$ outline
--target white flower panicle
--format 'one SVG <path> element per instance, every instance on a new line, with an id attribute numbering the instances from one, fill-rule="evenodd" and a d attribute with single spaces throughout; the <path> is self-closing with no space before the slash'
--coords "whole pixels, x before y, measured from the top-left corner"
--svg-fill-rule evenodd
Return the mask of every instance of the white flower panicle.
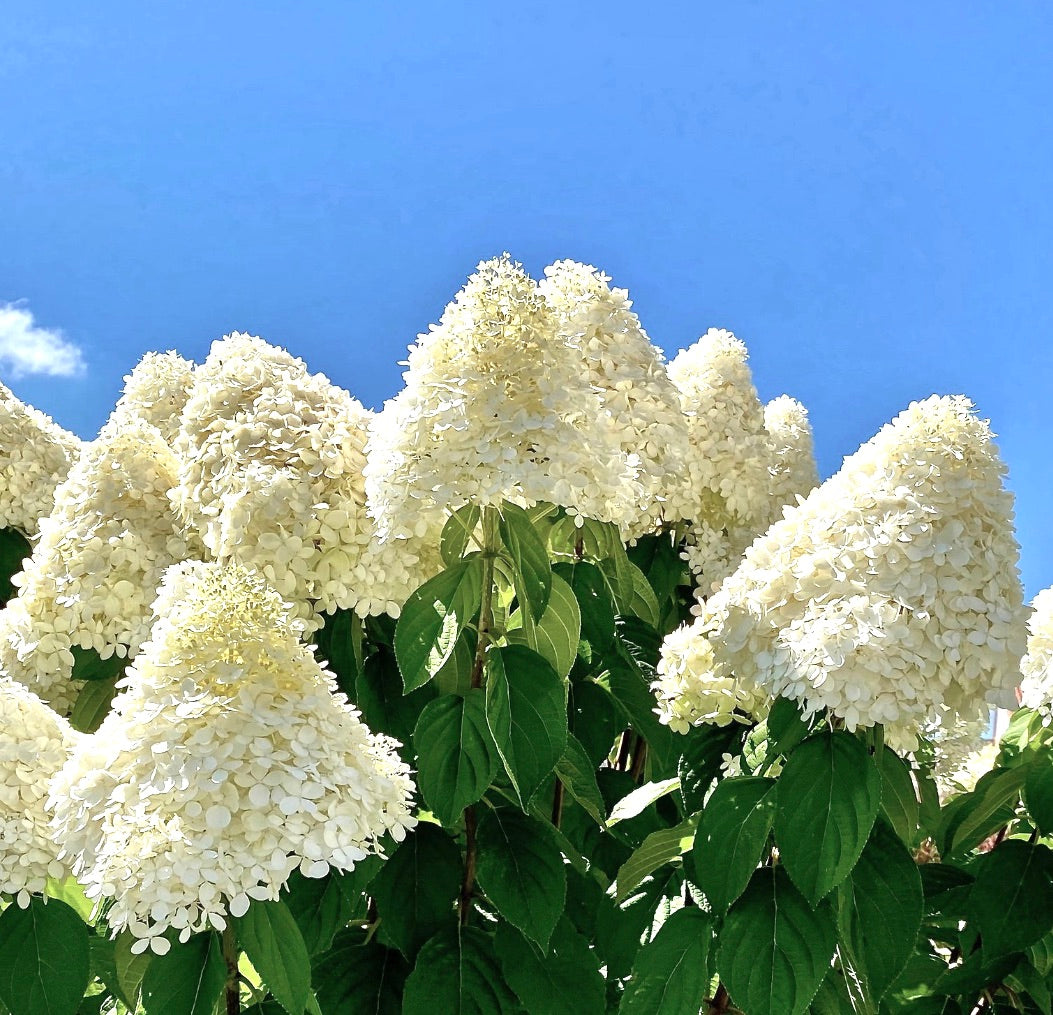
<path id="1" fill-rule="evenodd" d="M 1042 712 L 1047 723 L 1053 720 L 1053 589 L 1045 589 L 1036 596 L 1032 605 L 1032 613 L 1028 622 L 1029 630 L 1026 653 L 1020 665 L 1023 678 L 1021 686 L 1021 705 Z"/>
<path id="2" fill-rule="evenodd" d="M 704 605 L 691 635 L 683 634 L 663 646 L 664 673 L 684 672 L 686 704 L 680 707 L 674 686 L 661 685 L 663 718 L 668 722 L 692 721 L 697 685 L 734 677 L 742 686 L 797 700 L 808 714 L 827 708 L 851 730 L 880 723 L 898 748 L 913 749 L 920 726 L 933 715 L 972 717 L 1014 685 L 1024 644 L 1025 619 L 1012 523 L 1012 496 L 1002 487 L 1004 472 L 986 423 L 977 419 L 965 397 L 935 397 L 913 404 L 847 460 L 839 473 L 815 490 L 750 546 L 737 570 Z"/>
<path id="3" fill-rule="evenodd" d="M 581 351 L 559 328 L 553 312 L 523 268 L 506 255 L 481 264 L 445 311 L 441 320 L 410 349 L 404 389 L 385 406 L 371 432 L 366 473 L 367 500 L 382 536 L 422 534 L 440 527 L 447 514 L 472 500 L 483 506 L 510 500 L 524 507 L 546 500 L 566 507 L 571 514 L 628 526 L 636 522 L 647 503 L 646 491 L 637 478 L 640 461 L 622 450 L 619 433 L 582 364 Z"/>
<path id="4" fill-rule="evenodd" d="M 689 448 L 681 468 L 682 482 L 676 492 L 673 516 L 691 523 L 685 555 L 700 583 L 700 591 L 707 595 L 733 569 L 752 539 L 766 528 L 771 516 L 770 488 L 774 462 L 762 404 L 752 383 L 746 346 L 729 331 L 712 328 L 693 345 L 676 356 L 669 367 L 669 374 L 678 390 L 685 417 Z"/>
<path id="5" fill-rule="evenodd" d="M 769 489 L 770 521 L 780 518 L 784 506 L 795 504 L 798 497 L 803 497 L 818 485 L 819 479 L 815 457 L 812 430 L 806 409 L 798 400 L 783 394 L 764 406 L 764 426 L 769 438 L 769 446 L 771 455 Z"/>
<path id="6" fill-rule="evenodd" d="M 171 444 L 179 431 L 180 417 L 191 390 L 194 374 L 194 364 L 172 351 L 162 353 L 148 352 L 126 377 L 123 392 L 107 422 L 118 424 L 136 417 L 158 428 L 165 441 Z"/>
<path id="7" fill-rule="evenodd" d="M 0 615 L 0 670 L 28 687 L 60 712 L 69 708 L 74 687 L 67 681 L 74 664 L 73 647 L 95 650 L 103 658 L 133 656 L 148 632 L 151 620 L 150 606 L 165 568 L 198 552 L 198 544 L 182 534 L 167 496 L 176 479 L 177 460 L 157 429 L 142 420 L 130 419 L 104 427 L 97 439 L 86 445 L 80 458 L 56 492 L 54 512 L 41 523 L 39 539 L 21 574 L 12 578 L 20 593 Z"/>
<path id="8" fill-rule="evenodd" d="M 691 726 L 705 723 L 724 727 L 735 721 L 743 722 L 765 717 L 769 706 L 768 695 L 762 690 L 736 679 L 729 673 L 719 671 L 710 642 L 699 634 L 695 625 L 683 625 L 665 637 L 657 670 L 658 678 L 652 687 L 658 701 L 658 712 L 663 721 L 678 733 L 687 733 Z"/>
<path id="9" fill-rule="evenodd" d="M 304 362 L 256 337 L 235 333 L 217 342 L 196 374 L 196 383 L 184 412 L 176 447 L 180 460 L 179 485 L 172 495 L 185 522 L 197 530 L 214 558 L 256 566 L 310 627 L 320 625 L 319 612 L 353 608 L 363 615 L 397 611 L 415 588 L 438 570 L 437 556 L 417 540 L 411 545 L 401 541 L 389 548 L 377 546 L 374 524 L 366 515 L 364 477 L 366 437 L 371 415 L 353 398 L 322 375 L 309 373 Z"/>
<path id="10" fill-rule="evenodd" d="M 6 386 L 0 383 L 0 528 L 15 528 L 30 537 L 38 532 L 40 520 L 52 512 L 55 489 L 65 478 L 80 452 L 82 444 L 79 438 L 60 427 L 48 416 L 18 399 Z"/>
<path id="11" fill-rule="evenodd" d="M 415 823 L 410 811 L 413 784 L 392 740 L 371 733 L 309 648 L 301 642 L 302 626 L 287 603 L 255 572 L 238 565 L 191 562 L 170 569 L 154 607 L 157 620 L 150 639 L 130 668 L 110 716 L 55 778 L 50 799 L 56 836 L 89 898 L 114 900 L 106 915 L 113 933 L 128 929 L 138 940 L 132 951 L 167 951 L 166 929 L 178 930 L 182 939 L 207 927 L 223 929 L 228 915 L 243 916 L 252 900 L 275 900 L 294 869 L 309 877 L 322 877 L 332 868 L 348 870 L 369 854 L 380 852 L 379 838 L 389 833 L 398 842 Z"/>
<path id="12" fill-rule="evenodd" d="M 555 315 L 557 328 L 578 348 L 587 366 L 588 375 L 618 433 L 620 446 L 627 459 L 639 458 L 637 479 L 642 484 L 647 503 L 641 519 L 629 531 L 636 536 L 651 528 L 664 515 L 666 493 L 679 481 L 680 471 L 688 453 L 683 413 L 677 390 L 668 374 L 663 354 L 650 340 L 632 309 L 627 290 L 608 286 L 610 278 L 591 266 L 564 259 L 545 268 L 545 277 L 537 288 Z"/>
<path id="13" fill-rule="evenodd" d="M 53 838 L 49 824 L 50 817 L 45 807 L 49 782 L 68 759 L 80 736 L 60 717 L 26 688 L 0 675 L 0 894 L 15 896 L 22 907 L 28 905 L 30 895 L 44 891 L 48 877 L 62 879 L 70 874 L 67 864 L 59 860 L 59 848 Z"/>

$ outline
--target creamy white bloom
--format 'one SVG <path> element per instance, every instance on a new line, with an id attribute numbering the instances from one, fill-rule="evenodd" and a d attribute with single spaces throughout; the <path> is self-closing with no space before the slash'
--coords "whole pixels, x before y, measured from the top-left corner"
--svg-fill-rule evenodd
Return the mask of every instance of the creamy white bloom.
<path id="1" fill-rule="evenodd" d="M 652 687 L 658 701 L 658 712 L 663 722 L 679 733 L 687 733 L 692 725 L 705 723 L 721 726 L 763 718 L 768 710 L 769 702 L 767 694 L 755 686 L 736 680 L 731 673 L 719 671 L 709 640 L 699 634 L 696 625 L 684 625 L 666 636 L 657 669 L 658 678 Z"/>
<path id="2" fill-rule="evenodd" d="M 642 327 L 625 289 L 609 287 L 610 278 L 591 266 L 564 259 L 545 268 L 545 277 L 537 287 L 555 316 L 557 327 L 578 349 L 588 369 L 588 377 L 610 416 L 626 460 L 638 460 L 637 475 L 647 503 L 639 521 L 628 532 L 635 536 L 651 528 L 665 513 L 666 492 L 675 486 L 688 453 L 685 422 L 677 389 L 668 375 L 662 351 L 653 344 Z"/>
<path id="3" fill-rule="evenodd" d="M 148 352 L 126 377 L 123 392 L 107 422 L 113 423 L 138 418 L 157 428 L 168 443 L 172 443 L 179 429 L 180 417 L 193 385 L 194 365 L 173 351 L 162 353 Z"/>
<path id="4" fill-rule="evenodd" d="M 1012 526 L 1012 496 L 1001 486 L 1004 472 L 986 423 L 975 418 L 965 397 L 935 397 L 913 404 L 846 460 L 840 472 L 814 491 L 751 545 L 738 568 L 706 603 L 691 630 L 702 645 L 683 635 L 663 647 L 666 671 L 690 670 L 688 705 L 695 685 L 733 676 L 746 687 L 797 700 L 809 714 L 827 708 L 850 729 L 884 723 L 890 742 L 912 749 L 922 723 L 938 711 L 970 718 L 1015 684 L 1025 637 L 1025 613 L 1017 567 L 1018 549 Z M 665 686 L 662 712 L 667 723 L 680 715 L 674 687 Z"/>
<path id="5" fill-rule="evenodd" d="M 217 342 L 196 374 L 196 383 L 184 411 L 176 448 L 180 461 L 179 483 L 172 496 L 187 524 L 197 530 L 214 558 L 257 567 L 311 628 L 320 625 L 319 612 L 353 608 L 363 615 L 397 611 L 411 592 L 439 569 L 437 532 L 426 531 L 431 540 L 400 541 L 389 547 L 379 546 L 365 504 L 365 442 L 372 414 L 322 375 L 309 373 L 304 362 L 256 337 L 235 333 Z"/>
<path id="6" fill-rule="evenodd" d="M 764 428 L 768 435 L 770 459 L 768 496 L 770 522 L 780 517 L 784 506 L 795 504 L 798 497 L 803 497 L 818 485 L 819 480 L 814 451 L 812 430 L 806 409 L 799 401 L 787 395 L 776 397 L 764 406 Z"/>
<path id="7" fill-rule="evenodd" d="M 0 675 L 0 894 L 16 896 L 20 905 L 28 905 L 30 894 L 43 892 L 48 877 L 63 878 L 69 874 L 68 865 L 59 860 L 59 848 L 53 839 L 45 806 L 49 781 L 65 763 L 80 737 L 62 718 L 24 687 Z"/>
<path id="8" fill-rule="evenodd" d="M 545 500 L 566 507 L 570 513 L 627 526 L 635 523 L 647 501 L 637 458 L 621 449 L 620 436 L 582 364 L 581 351 L 560 329 L 554 314 L 522 267 L 505 256 L 482 263 L 444 313 L 441 320 L 410 349 L 404 389 L 385 406 L 371 432 L 366 470 L 367 499 L 381 536 L 422 534 L 441 525 L 447 513 L 471 501 L 487 506 L 507 499 L 526 507 Z"/>
<path id="9" fill-rule="evenodd" d="M 682 467 L 680 485 L 670 496 L 673 517 L 692 523 L 688 533 L 686 556 L 700 584 L 700 593 L 707 596 L 734 567 L 749 544 L 771 521 L 771 476 L 774 469 L 773 453 L 762 406 L 751 377 L 746 346 L 729 331 L 712 328 L 693 345 L 679 353 L 669 365 L 669 375 L 678 389 L 685 417 L 689 450 Z"/>
<path id="10" fill-rule="evenodd" d="M 0 528 L 15 528 L 27 535 L 35 535 L 39 528 L 39 521 L 51 513 L 56 488 L 65 478 L 80 452 L 82 444 L 79 438 L 60 427 L 48 416 L 18 399 L 6 386 L 0 383 Z"/>
<path id="11" fill-rule="evenodd" d="M 139 940 L 134 950 L 157 949 L 164 930 L 176 928 L 183 938 L 206 927 L 223 928 L 228 914 L 243 915 L 251 899 L 274 900 L 293 871 L 320 878 L 331 868 L 346 870 L 380 848 L 379 839 L 388 832 L 399 842 L 416 821 L 409 813 L 413 784 L 392 740 L 372 734 L 300 637 L 304 631 L 289 605 L 255 572 L 238 565 L 190 562 L 169 570 L 153 609 L 157 619 L 150 639 L 132 665 L 110 715 L 55 779 L 50 800 L 56 836 L 90 899 L 114 901 L 106 916 L 114 933 L 126 928 Z"/>
<path id="12" fill-rule="evenodd" d="M 1053 718 L 1053 588 L 1039 592 L 1032 604 L 1033 611 L 1029 620 L 1029 634 L 1026 653 L 1020 666 L 1023 677 L 1021 687 L 1021 705 L 1040 711 L 1048 724 Z"/>
<path id="13" fill-rule="evenodd" d="M 56 492 L 54 510 L 40 525 L 40 536 L 21 574 L 12 579 L 20 593 L 0 615 L 0 671 L 24 684 L 62 713 L 71 705 L 74 690 L 68 679 L 74 663 L 72 648 L 94 649 L 103 658 L 133 656 L 149 630 L 150 608 L 164 568 L 199 552 L 197 543 L 185 537 L 169 504 L 168 493 L 176 478 L 176 458 L 156 428 L 137 418 L 105 426 L 96 440 L 86 445 L 78 461 Z"/>

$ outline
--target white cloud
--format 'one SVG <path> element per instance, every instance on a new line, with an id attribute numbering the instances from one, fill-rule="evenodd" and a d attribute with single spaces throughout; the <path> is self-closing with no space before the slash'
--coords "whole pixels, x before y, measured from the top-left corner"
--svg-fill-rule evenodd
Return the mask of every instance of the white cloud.
<path id="1" fill-rule="evenodd" d="M 33 315 L 23 303 L 0 303 L 0 365 L 9 370 L 15 378 L 30 374 L 41 374 L 57 376 L 71 376 L 81 374 L 85 365 L 81 350 L 77 345 L 67 340 L 60 330 L 40 327 L 35 324 Z"/>

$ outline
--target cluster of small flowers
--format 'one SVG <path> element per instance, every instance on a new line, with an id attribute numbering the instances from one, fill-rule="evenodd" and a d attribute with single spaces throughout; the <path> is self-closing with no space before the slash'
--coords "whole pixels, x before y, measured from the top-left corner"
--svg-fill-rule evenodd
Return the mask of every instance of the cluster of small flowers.
<path id="1" fill-rule="evenodd" d="M 422 534 L 441 525 L 447 513 L 472 500 L 482 506 L 509 500 L 526 507 L 545 500 L 563 506 L 573 515 L 632 527 L 648 507 L 647 491 L 640 479 L 640 459 L 622 449 L 621 436 L 583 364 L 580 346 L 558 327 L 557 316 L 523 268 L 506 255 L 481 264 L 436 325 L 410 349 L 404 389 L 385 405 L 371 432 L 366 469 L 368 502 L 381 536 Z"/>
<path id="2" fill-rule="evenodd" d="M 679 393 L 690 451 L 682 458 L 681 483 L 672 498 L 673 517 L 690 522 L 685 557 L 699 581 L 699 596 L 707 597 L 738 564 L 746 547 L 778 517 L 782 509 L 813 488 L 818 480 L 807 413 L 799 403 L 785 395 L 764 408 L 752 382 L 745 345 L 727 330 L 711 329 L 694 344 L 678 354 L 669 366 L 669 374 Z"/>
<path id="3" fill-rule="evenodd" d="M 178 432 L 181 414 L 189 396 L 194 378 L 194 364 L 172 351 L 162 353 L 148 352 L 125 378 L 123 392 L 108 420 L 108 425 L 117 426 L 132 419 L 139 419 L 157 428 L 166 442 L 172 444 Z"/>
<path id="4" fill-rule="evenodd" d="M 196 543 L 181 531 L 167 497 L 176 479 L 176 460 L 158 430 L 142 420 L 131 418 L 103 428 L 98 438 L 85 446 L 81 456 L 56 492 L 53 512 L 41 522 L 39 539 L 21 574 L 12 579 L 20 592 L 0 615 L 0 671 L 25 685 L 62 713 L 72 705 L 73 688 L 68 679 L 74 664 L 73 647 L 92 649 L 103 658 L 133 656 L 148 633 L 151 621 L 150 606 L 165 568 L 196 553 Z"/>
<path id="5" fill-rule="evenodd" d="M 555 327 L 577 348 L 588 369 L 588 375 L 616 429 L 622 454 L 639 458 L 637 480 L 643 485 L 647 508 L 625 534 L 635 536 L 650 530 L 664 517 L 666 493 L 679 482 L 681 468 L 689 453 L 678 391 L 669 376 L 662 352 L 650 340 L 632 309 L 627 290 L 609 287 L 610 278 L 593 267 L 565 259 L 545 268 L 545 277 L 537 287 L 555 317 Z"/>
<path id="6" fill-rule="evenodd" d="M 680 633 L 663 647 L 663 673 L 680 674 L 687 690 L 687 710 L 683 712 L 669 679 L 662 688 L 664 721 L 692 721 L 700 685 L 733 677 L 746 687 L 797 700 L 808 714 L 827 708 L 850 729 L 884 723 L 890 742 L 910 750 L 925 719 L 942 711 L 971 718 L 986 706 L 986 696 L 1012 692 L 1023 650 L 1025 613 L 1017 568 L 1018 548 L 1012 530 L 1012 496 L 1001 486 L 1005 468 L 998 459 L 987 424 L 975 418 L 965 397 L 934 397 L 912 405 L 845 462 L 842 470 L 786 514 L 747 550 L 743 562 L 704 605 L 689 634 Z"/>
<path id="7" fill-rule="evenodd" d="M 49 827 L 50 816 L 45 808 L 48 785 L 52 777 L 66 762 L 80 738 L 68 723 L 23 686 L 0 676 L 0 894 L 13 895 L 22 908 L 28 905 L 30 894 L 43 893 L 48 877 L 60 879 L 69 875 L 69 867 L 61 861 Z"/>
<path id="8" fill-rule="evenodd" d="M 55 489 L 65 478 L 80 452 L 82 443 L 77 437 L 55 424 L 50 417 L 20 401 L 6 386 L 0 383 L 0 528 L 16 528 L 28 536 L 38 533 L 40 519 L 50 514 L 54 500 Z"/>
<path id="9" fill-rule="evenodd" d="M 1053 722 L 1053 589 L 1045 589 L 1036 596 L 1032 605 L 1033 611 L 1029 620 L 1029 633 L 1026 654 L 1021 664 L 1023 679 L 1021 686 L 1021 705 L 1039 711 L 1047 725 Z"/>
<path id="10" fill-rule="evenodd" d="M 366 515 L 364 481 L 366 437 L 371 415 L 349 394 L 320 375 L 311 375 L 302 361 L 256 337 L 236 333 L 216 342 L 198 372 L 175 445 L 180 464 L 178 485 L 172 495 L 184 523 L 198 532 L 214 558 L 256 566 L 283 597 L 296 604 L 300 618 L 315 627 L 321 622 L 316 611 L 354 608 L 362 614 L 397 611 L 409 594 L 438 568 L 419 540 L 378 547 L 372 522 Z"/>
<path id="11" fill-rule="evenodd" d="M 252 899 L 273 901 L 297 867 L 306 877 L 322 877 L 332 868 L 348 870 L 368 854 L 380 852 L 379 839 L 387 833 L 400 842 L 416 822 L 410 813 L 413 784 L 392 740 L 372 734 L 300 637 L 304 628 L 287 603 L 255 572 L 236 564 L 188 562 L 169 569 L 154 607 L 156 621 L 150 638 L 129 669 L 113 709 L 96 735 L 85 740 L 54 780 L 50 799 L 55 837 L 90 899 L 113 899 L 107 917 L 113 932 L 127 928 L 138 940 L 132 951 L 167 951 L 166 929 L 179 930 L 182 941 L 198 930 L 224 927 L 226 914 L 244 915 Z"/>
<path id="12" fill-rule="evenodd" d="M 769 468 L 769 514 L 771 523 L 781 516 L 783 508 L 794 504 L 818 485 L 819 479 L 814 452 L 813 435 L 807 411 L 799 401 L 787 395 L 776 397 L 764 406 L 764 427 L 768 434 L 771 457 Z"/>
<path id="13" fill-rule="evenodd" d="M 651 687 L 657 698 L 659 715 L 675 732 L 686 734 L 692 726 L 705 723 L 721 726 L 763 718 L 768 710 L 768 695 L 756 686 L 737 680 L 730 673 L 720 670 L 714 657 L 713 646 L 707 638 L 701 637 L 695 627 L 685 625 L 670 633 L 665 640 L 657 670 L 658 678 Z"/>

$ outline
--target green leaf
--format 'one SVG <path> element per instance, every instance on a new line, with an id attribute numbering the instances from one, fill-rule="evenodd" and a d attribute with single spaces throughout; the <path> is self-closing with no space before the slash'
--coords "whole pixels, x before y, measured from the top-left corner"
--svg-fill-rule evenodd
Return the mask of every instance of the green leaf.
<path id="1" fill-rule="evenodd" d="M 909 765 L 890 748 L 885 745 L 878 761 L 879 772 L 881 779 L 881 811 L 902 841 L 912 847 L 918 843 L 920 820 L 920 806 Z"/>
<path id="2" fill-rule="evenodd" d="M 594 768 L 598 768 L 607 758 L 617 737 L 625 727 L 620 709 L 615 702 L 608 688 L 591 680 L 583 680 L 571 686 L 571 709 L 570 716 L 573 733 L 581 743 Z"/>
<path id="3" fill-rule="evenodd" d="M 654 939 L 638 951 L 632 974 L 618 1010 L 623 1015 L 697 1015 L 703 1005 L 711 975 L 712 917 L 694 906 L 674 912 L 665 922 Z"/>
<path id="4" fill-rule="evenodd" d="M 535 621 L 539 621 L 544 613 L 549 600 L 552 582 L 552 571 L 546 546 L 536 532 L 526 511 L 507 500 L 500 509 L 499 528 L 502 540 L 514 566 L 516 592 L 521 606 L 525 607 Z"/>
<path id="5" fill-rule="evenodd" d="M 227 974 L 220 938 L 215 932 L 194 935 L 184 944 L 174 944 L 166 955 L 154 957 L 147 968 L 143 982 L 143 1004 L 148 1015 L 212 1015 L 213 1009 L 223 990 Z"/>
<path id="6" fill-rule="evenodd" d="M 109 712 L 116 693 L 115 686 L 117 677 L 106 680 L 93 680 L 86 682 L 80 690 L 70 716 L 70 722 L 74 729 L 84 733 L 92 733 L 96 732 Z"/>
<path id="7" fill-rule="evenodd" d="M 653 925 L 657 906 L 669 892 L 671 883 L 678 877 L 671 867 L 664 867 L 650 877 L 625 901 L 619 904 L 608 894 L 599 895 L 595 918 L 595 944 L 607 968 L 608 979 L 620 979 L 629 975 L 644 934 L 650 932 Z"/>
<path id="8" fill-rule="evenodd" d="M 607 678 L 610 692 L 630 724 L 646 739 L 650 755 L 656 758 L 664 770 L 673 768 L 682 747 L 680 735 L 674 733 L 659 721 L 655 712 L 655 701 L 648 679 L 624 642 L 620 638 L 615 644 L 615 650 L 605 656 L 604 660 L 608 667 Z"/>
<path id="9" fill-rule="evenodd" d="M 384 648 L 370 655 L 357 679 L 355 702 L 362 712 L 363 719 L 372 731 L 386 733 L 403 744 L 408 744 L 423 707 L 438 694 L 437 684 L 433 682 L 420 687 L 411 693 L 405 694 L 397 663 L 391 650 Z"/>
<path id="10" fill-rule="evenodd" d="M 404 983 L 409 973 L 409 966 L 398 951 L 381 946 L 375 940 L 367 942 L 362 930 L 342 930 L 336 937 L 330 949 L 316 963 L 317 999 L 322 1015 L 401 1015 Z"/>
<path id="11" fill-rule="evenodd" d="M 593 564 L 583 561 L 572 564 L 564 563 L 555 565 L 552 571 L 566 582 L 571 589 L 578 603 L 581 619 L 581 638 L 587 641 L 594 651 L 603 651 L 613 640 L 615 632 L 615 610 L 603 573 Z"/>
<path id="12" fill-rule="evenodd" d="M 679 779 L 674 777 L 656 782 L 647 783 L 635 789 L 616 803 L 606 823 L 608 828 L 622 821 L 630 819 L 640 814 L 649 806 L 657 800 L 679 789 Z"/>
<path id="13" fill-rule="evenodd" d="M 698 815 L 694 815 L 673 827 L 660 829 L 649 834 L 642 843 L 619 868 L 617 876 L 617 901 L 621 902 L 652 873 L 664 865 L 675 860 L 691 849 L 695 837 Z"/>
<path id="14" fill-rule="evenodd" d="M 685 807 L 689 813 L 702 809 L 713 781 L 720 773 L 725 754 L 737 755 L 741 752 L 744 740 L 750 728 L 740 723 L 734 722 L 722 727 L 705 723 L 679 738 L 682 754 L 678 764 L 681 792 Z"/>
<path id="15" fill-rule="evenodd" d="M 121 995 L 128 1002 L 126 1006 L 134 1013 L 142 992 L 142 985 L 145 974 L 153 956 L 150 951 L 134 954 L 131 949 L 136 940 L 127 930 L 120 933 L 114 941 L 114 963 Z"/>
<path id="16" fill-rule="evenodd" d="M 283 898 L 298 926 L 309 954 L 313 956 L 327 950 L 330 946 L 336 933 L 352 918 L 353 907 L 343 883 L 348 877 L 333 870 L 323 878 L 305 878 L 297 869 L 290 877 L 288 886 Z"/>
<path id="17" fill-rule="evenodd" d="M 253 900 L 245 915 L 234 920 L 238 943 L 273 995 L 291 1015 L 302 1015 L 306 1006 L 311 980 L 310 955 L 296 921 L 286 905 L 279 901 L 257 901 Z"/>
<path id="18" fill-rule="evenodd" d="M 821 733 L 806 740 L 790 754 L 778 783 L 775 830 L 780 855 L 791 878 L 808 900 L 814 905 L 847 877 L 863 849 L 875 820 L 880 802 L 880 778 L 877 768 L 862 741 L 843 731 Z"/>
<path id="19" fill-rule="evenodd" d="M 9 579 L 22 570 L 24 560 L 31 555 L 32 545 L 20 531 L 10 527 L 0 528 L 0 607 L 6 604 L 17 592 Z"/>
<path id="20" fill-rule="evenodd" d="M 115 653 L 104 660 L 95 649 L 73 646 L 70 650 L 74 658 L 74 662 L 70 679 L 85 681 L 104 681 L 115 680 L 123 674 L 129 664 L 129 658 L 119 656 Z"/>
<path id="21" fill-rule="evenodd" d="M 962 856 L 1011 819 L 1027 775 L 1026 766 L 1005 770 L 995 770 L 982 776 L 973 791 L 955 799 L 943 812 L 937 843 L 943 857 Z"/>
<path id="22" fill-rule="evenodd" d="M 90 965 L 88 931 L 82 920 L 69 906 L 58 900 L 45 901 L 34 896 L 25 910 L 14 903 L 0 914 L 0 999 L 12 1015 L 74 1015 L 89 983 Z"/>
<path id="23" fill-rule="evenodd" d="M 529 1015 L 602 1015 L 606 1011 L 605 994 L 606 985 L 596 956 L 584 938 L 574 930 L 568 919 L 562 918 L 552 940 L 552 954 L 543 956 L 517 929 L 506 923 L 499 924 L 494 939 L 494 949 L 506 981 L 518 996 Z"/>
<path id="24" fill-rule="evenodd" d="M 363 633 L 361 619 L 351 610 L 340 609 L 324 616 L 322 628 L 314 635 L 318 659 L 324 662 L 337 678 L 339 688 L 354 700 L 356 684 L 364 665 Z"/>
<path id="25" fill-rule="evenodd" d="M 515 1015 L 520 1005 L 505 982 L 493 954 L 492 938 L 475 928 L 452 927 L 432 937 L 420 951 L 415 966 L 406 983 L 402 1015 Z"/>
<path id="26" fill-rule="evenodd" d="M 809 726 L 802 716 L 800 706 L 794 700 L 779 696 L 774 702 L 766 721 L 769 746 L 769 756 L 773 757 L 779 754 L 786 755 L 806 737 L 809 731 Z"/>
<path id="27" fill-rule="evenodd" d="M 774 779 L 758 777 L 731 778 L 718 783 L 702 813 L 693 850 L 694 867 L 699 885 L 716 913 L 723 914 L 744 890 L 762 858 L 775 815 L 776 797 L 776 783 Z"/>
<path id="28" fill-rule="evenodd" d="M 573 592 L 564 580 L 553 573 L 548 604 L 541 618 L 528 629 L 524 627 L 514 629 L 507 634 L 510 644 L 524 644 L 546 658 L 561 677 L 569 675 L 576 658 L 581 624 L 580 610 Z"/>
<path id="29" fill-rule="evenodd" d="M 979 860 L 975 879 L 966 904 L 970 923 L 980 933 L 985 961 L 1028 948 L 1050 931 L 1053 915 L 1053 851 L 1043 845 L 1016 840 L 1005 840 Z"/>
<path id="30" fill-rule="evenodd" d="M 406 692 L 411 691 L 432 679 L 452 653 L 461 632 L 480 609 L 483 567 L 482 557 L 476 556 L 459 562 L 437 575 L 411 594 L 402 610 L 395 632 L 394 648 Z"/>
<path id="31" fill-rule="evenodd" d="M 842 886 L 842 904 L 839 915 L 842 940 L 865 976 L 872 999 L 879 1000 L 904 967 L 914 950 L 922 918 L 923 896 L 921 877 L 916 863 L 890 827 L 878 821 L 852 873 Z"/>
<path id="32" fill-rule="evenodd" d="M 505 769 L 521 803 L 525 805 L 555 767 L 566 750 L 568 730 L 566 685 L 545 659 L 525 647 L 512 645 L 491 650 L 487 656 L 488 675 L 485 706 L 487 722 Z"/>
<path id="33" fill-rule="evenodd" d="M 555 771 L 567 791 L 600 826 L 605 823 L 605 804 L 596 779 L 595 767 L 579 741 L 572 734 L 568 738 L 566 752 L 557 764 Z"/>
<path id="34" fill-rule="evenodd" d="M 481 799 L 494 777 L 500 760 L 486 721 L 484 692 L 477 688 L 468 690 L 466 696 L 444 695 L 429 703 L 421 713 L 413 737 L 418 759 L 417 781 L 429 809 L 446 825 L 456 824 L 465 808 Z"/>
<path id="35" fill-rule="evenodd" d="M 1053 834 L 1053 759 L 1047 756 L 1040 759 L 1038 763 L 1029 768 L 1024 787 L 1024 798 L 1030 815 L 1041 832 L 1048 835 Z"/>
<path id="36" fill-rule="evenodd" d="M 449 568 L 462 558 L 479 523 L 481 511 L 477 505 L 470 503 L 461 507 L 449 517 L 443 527 L 440 537 L 440 551 L 444 564 Z"/>
<path id="37" fill-rule="evenodd" d="M 781 868 L 761 868 L 755 872 L 745 892 L 731 907 L 721 933 L 717 970 L 735 1005 L 752 1015 L 800 1015 L 805 1012 L 829 969 L 836 942 L 835 920 L 829 903 L 822 903 L 813 909 Z"/>
<path id="38" fill-rule="evenodd" d="M 373 879 L 370 887 L 381 921 L 382 934 L 408 958 L 412 958 L 427 939 L 454 920 L 454 902 L 459 896 L 462 871 L 460 851 L 450 836 L 436 825 L 421 822 L 407 837 Z"/>
<path id="39" fill-rule="evenodd" d="M 563 860 L 550 825 L 515 810 L 502 808 L 485 812 L 478 826 L 477 881 L 492 904 L 503 917 L 543 948 L 547 948 L 548 942 L 563 910 L 566 896 L 566 875 Z"/>
<path id="40" fill-rule="evenodd" d="M 464 696 L 471 687 L 472 674 L 478 637 L 474 628 L 470 627 L 464 630 L 458 638 L 453 651 L 435 676 L 431 685 L 438 694 L 456 694 Z"/>
<path id="41" fill-rule="evenodd" d="M 86 897 L 83 886 L 74 877 L 70 876 L 60 880 L 49 877 L 46 884 L 45 893 L 48 897 L 60 900 L 70 906 L 85 923 L 91 922 L 91 915 L 94 909 L 94 903 Z"/>

